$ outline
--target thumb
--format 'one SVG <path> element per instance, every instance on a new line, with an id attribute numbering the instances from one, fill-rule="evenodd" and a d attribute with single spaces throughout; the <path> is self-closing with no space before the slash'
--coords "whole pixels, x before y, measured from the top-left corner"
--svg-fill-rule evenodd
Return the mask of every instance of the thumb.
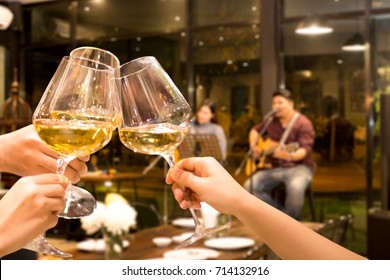
<path id="1" fill-rule="evenodd" d="M 187 187 L 191 189 L 196 192 L 202 185 L 204 180 L 204 178 L 199 177 L 190 172 L 174 167 L 172 167 L 169 172 L 168 175 L 173 181 L 179 184 Z"/>

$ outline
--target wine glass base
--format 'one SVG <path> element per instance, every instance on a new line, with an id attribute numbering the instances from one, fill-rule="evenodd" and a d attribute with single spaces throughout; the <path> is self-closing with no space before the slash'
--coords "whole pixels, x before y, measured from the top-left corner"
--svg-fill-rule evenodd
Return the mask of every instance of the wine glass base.
<path id="1" fill-rule="evenodd" d="M 55 247 L 49 244 L 45 238 L 41 235 L 40 235 L 30 242 L 25 246 L 22 248 L 52 256 L 63 258 L 72 258 L 73 256 L 72 254 L 62 251 Z"/>
<path id="2" fill-rule="evenodd" d="M 65 197 L 65 209 L 57 216 L 67 219 L 76 219 L 87 216 L 93 213 L 96 207 L 96 201 L 92 194 L 85 190 L 81 188 L 71 185 L 69 185 L 67 194 Z"/>
<path id="3" fill-rule="evenodd" d="M 231 223 L 226 223 L 226 224 L 212 228 L 205 228 L 202 226 L 198 228 L 196 228 L 194 234 L 176 246 L 175 249 L 180 249 L 194 243 L 199 240 L 210 236 L 217 232 L 231 227 Z"/>

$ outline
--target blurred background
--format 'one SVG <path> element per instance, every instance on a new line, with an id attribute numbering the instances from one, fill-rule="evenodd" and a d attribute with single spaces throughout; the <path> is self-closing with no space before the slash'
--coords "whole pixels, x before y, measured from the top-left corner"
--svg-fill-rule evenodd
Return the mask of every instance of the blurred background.
<path id="1" fill-rule="evenodd" d="M 354 222 L 347 235 L 346 246 L 362 254 L 367 254 L 367 210 L 377 207 L 384 210 L 388 208 L 388 185 L 381 183 L 387 179 L 387 155 L 381 143 L 389 142 L 381 128 L 381 96 L 390 93 L 390 0 L 162 0 L 63 0 L 21 0 L 17 1 L 0 1 L 0 5 L 8 8 L 13 13 L 13 20 L 9 28 L 0 31 L 0 104 L 12 95 L 12 82 L 18 81 L 17 93 L 34 110 L 62 57 L 76 47 L 88 45 L 106 49 L 116 54 L 122 63 L 147 55 L 155 56 L 173 79 L 194 110 L 206 97 L 215 100 L 219 106 L 218 117 L 228 139 L 228 154 L 226 168 L 233 174 L 242 161 L 248 149 L 248 131 L 271 109 L 271 94 L 278 87 L 288 87 L 293 93 L 296 108 L 312 120 L 316 131 L 315 148 L 316 171 L 313 182 L 317 219 L 321 221 L 344 214 L 353 214 Z M 110 144 L 95 155 L 91 167 L 100 170 L 141 171 L 153 161 L 154 157 L 134 153 L 122 146 L 116 134 Z M 162 210 L 162 191 L 164 187 L 164 166 L 161 160 L 150 172 L 155 175 L 139 182 L 140 196 L 155 203 Z M 298 28 L 310 24 L 310 19 L 326 27 L 325 34 L 299 34 Z M 106 192 L 110 182 L 97 187 L 97 194 Z M 3 186 L 7 187 L 13 179 L 3 174 Z M 240 182 L 246 180 L 242 171 L 236 178 Z M 132 193 L 124 184 L 121 191 Z M 170 196 L 170 207 L 175 203 Z M 2 128 L 3 134 L 10 128 Z M 309 216 L 307 206 L 304 215 Z"/>

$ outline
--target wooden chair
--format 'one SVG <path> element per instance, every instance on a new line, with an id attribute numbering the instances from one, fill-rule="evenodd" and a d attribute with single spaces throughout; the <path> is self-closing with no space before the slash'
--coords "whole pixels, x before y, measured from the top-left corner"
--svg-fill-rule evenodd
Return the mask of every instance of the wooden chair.
<path id="1" fill-rule="evenodd" d="M 316 219 L 316 213 L 314 203 L 314 195 L 312 187 L 312 183 L 311 181 L 307 189 L 306 190 L 306 196 L 308 200 L 310 209 L 311 219 L 313 221 L 317 220 Z"/>
<path id="2" fill-rule="evenodd" d="M 339 217 L 335 219 L 330 219 L 320 226 L 317 230 L 318 233 L 322 235 L 336 243 L 341 245 L 344 242 L 349 225 L 352 223 L 352 216 L 353 215 L 350 214 L 346 215 L 342 215 Z"/>
<path id="3" fill-rule="evenodd" d="M 266 244 L 262 243 L 264 244 L 257 245 L 249 249 L 244 253 L 240 259 L 243 260 L 254 260 L 267 259 L 267 257 L 270 251 L 269 247 Z"/>
<path id="4" fill-rule="evenodd" d="M 162 224 L 162 218 L 160 213 L 157 209 L 153 203 L 146 202 L 142 201 L 129 201 L 129 204 L 134 207 L 137 212 L 137 228 L 138 230 L 147 228 L 152 227 L 158 226 Z"/>

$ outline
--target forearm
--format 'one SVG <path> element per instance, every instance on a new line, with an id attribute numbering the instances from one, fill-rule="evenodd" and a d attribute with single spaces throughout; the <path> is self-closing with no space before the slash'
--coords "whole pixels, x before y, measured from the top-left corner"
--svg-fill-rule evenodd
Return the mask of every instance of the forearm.
<path id="1" fill-rule="evenodd" d="M 0 258 L 8 254 L 10 252 L 7 249 L 9 246 L 8 242 L 9 238 L 3 234 L 2 230 L 0 228 L 0 241 L 1 239 L 0 246 Z"/>
<path id="2" fill-rule="evenodd" d="M 4 134 L 0 136 L 0 172 L 10 172 L 9 167 L 8 169 L 9 163 L 8 165 L 9 159 L 9 152 L 10 152 L 7 145 L 9 136 L 6 134 Z"/>
<path id="3" fill-rule="evenodd" d="M 264 242 L 282 259 L 364 259 L 363 257 L 336 244 L 327 239 L 288 216 L 265 203 L 253 196 L 249 195 L 245 199 L 245 204 L 240 205 L 235 213 L 236 217 L 257 233 Z"/>
<path id="4" fill-rule="evenodd" d="M 250 133 L 249 134 L 249 146 L 252 150 L 255 145 L 256 147 L 259 138 L 259 134 L 258 133 L 255 129 L 251 129 Z"/>
<path id="5" fill-rule="evenodd" d="M 29 226 L 36 221 L 30 221 L 23 224 L 16 222 L 14 222 L 10 219 L 7 221 L 0 220 L 0 258 L 17 250 L 18 250 L 27 244 L 33 237 L 30 232 L 24 230 L 29 230 Z"/>
<path id="6" fill-rule="evenodd" d="M 19 225 L 19 227 L 14 227 L 13 220 L 9 218 L 9 214 L 8 216 L 6 212 L 6 208 L 5 210 L 2 204 L 0 207 L 1 212 L 0 221 L 0 257 L 7 255 L 18 249 L 24 245 L 20 240 L 24 233 L 22 229 L 24 225 Z"/>
<path id="7" fill-rule="evenodd" d="M 219 144 L 221 149 L 222 157 L 224 159 L 226 159 L 227 149 L 227 140 L 223 130 L 221 126 L 221 129 L 217 131 L 217 136 Z"/>
<path id="8" fill-rule="evenodd" d="M 289 160 L 292 161 L 298 161 L 302 160 L 306 157 L 307 153 L 305 149 L 303 148 L 298 149 L 297 151 L 289 153 Z"/>

